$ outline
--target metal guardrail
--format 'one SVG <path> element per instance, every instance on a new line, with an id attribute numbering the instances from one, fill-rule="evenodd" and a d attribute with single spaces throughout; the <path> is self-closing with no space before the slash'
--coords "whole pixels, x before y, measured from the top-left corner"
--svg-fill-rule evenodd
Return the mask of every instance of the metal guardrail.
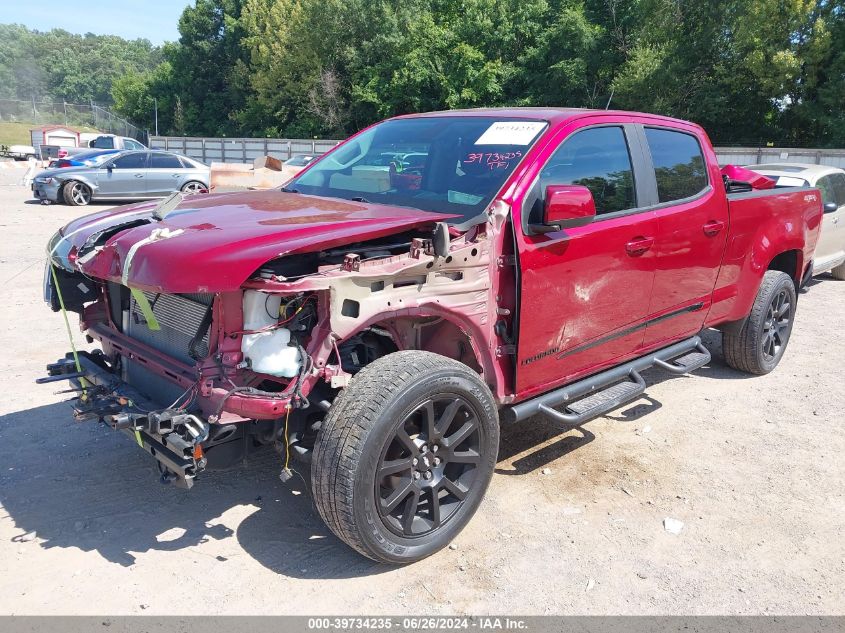
<path id="1" fill-rule="evenodd" d="M 336 145 L 339 140 L 310 139 L 224 138 L 175 137 L 150 136 L 149 147 L 178 152 L 206 163 L 215 162 L 248 163 L 261 156 L 270 155 L 285 161 L 294 154 L 322 154 Z M 792 162 L 828 165 L 845 169 L 845 149 L 814 149 L 759 147 L 716 147 L 715 150 L 720 164 L 749 165 L 776 162 Z"/>
<path id="2" fill-rule="evenodd" d="M 149 148 L 162 149 L 183 154 L 207 164 L 213 162 L 250 163 L 256 158 L 269 155 L 285 161 L 295 154 L 322 154 L 334 147 L 340 141 L 334 140 L 312 139 L 231 138 L 169 137 L 153 136 L 149 137 Z"/>

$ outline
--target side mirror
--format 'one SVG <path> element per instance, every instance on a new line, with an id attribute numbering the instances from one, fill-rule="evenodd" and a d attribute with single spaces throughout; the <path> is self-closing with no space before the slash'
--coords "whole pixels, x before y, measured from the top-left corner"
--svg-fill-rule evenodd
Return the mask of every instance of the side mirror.
<path id="1" fill-rule="evenodd" d="M 829 202 L 824 204 L 823 209 L 824 213 L 832 213 L 838 210 L 838 206 L 836 202 Z"/>
<path id="2" fill-rule="evenodd" d="M 113 164 L 108 164 L 106 167 L 107 171 L 111 172 L 114 168 Z"/>
<path id="3" fill-rule="evenodd" d="M 548 185 L 545 190 L 545 200 L 543 210 L 543 224 L 533 224 L 529 227 L 536 233 L 545 233 L 559 231 L 563 229 L 584 226 L 592 222 L 596 216 L 595 203 L 591 191 L 586 187 L 579 185 Z"/>

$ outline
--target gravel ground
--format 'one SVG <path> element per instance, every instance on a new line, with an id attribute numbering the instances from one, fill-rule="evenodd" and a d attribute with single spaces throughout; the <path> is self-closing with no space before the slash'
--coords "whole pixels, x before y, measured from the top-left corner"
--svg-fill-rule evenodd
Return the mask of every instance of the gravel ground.
<path id="1" fill-rule="evenodd" d="M 801 297 L 796 326 L 785 359 L 772 375 L 750 378 L 725 367 L 717 334 L 704 333 L 714 361 L 693 376 L 675 378 L 658 371 L 648 372 L 649 396 L 586 425 L 585 431 L 562 434 L 539 418 L 504 430 L 496 476 L 477 515 L 452 548 L 408 568 L 383 567 L 359 557 L 330 534 L 317 517 L 302 478 L 281 484 L 277 457 L 270 450 L 242 469 L 205 475 L 190 493 L 159 485 L 151 460 L 121 434 L 93 423 L 74 423 L 56 385 L 35 386 L 33 380 L 68 348 L 61 315 L 50 312 L 41 301 L 44 243 L 57 227 L 85 211 L 32 203 L 15 170 L 0 171 L 0 278 L 6 291 L 0 310 L 1 371 L 10 379 L 0 401 L 0 614 L 400 614 L 404 613 L 623 614 L 840 614 L 845 613 L 845 441 L 843 437 L 845 334 L 845 283 L 819 278 Z M 665 517 L 684 522 L 677 536 L 663 528 Z"/>

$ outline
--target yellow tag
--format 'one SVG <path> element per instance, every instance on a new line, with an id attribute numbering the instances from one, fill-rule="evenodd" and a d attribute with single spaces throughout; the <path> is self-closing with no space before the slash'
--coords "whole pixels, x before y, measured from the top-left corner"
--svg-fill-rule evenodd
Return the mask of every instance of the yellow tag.
<path id="1" fill-rule="evenodd" d="M 135 429 L 135 437 L 138 444 L 141 448 L 144 448 L 142 439 L 140 433 L 139 429 Z"/>

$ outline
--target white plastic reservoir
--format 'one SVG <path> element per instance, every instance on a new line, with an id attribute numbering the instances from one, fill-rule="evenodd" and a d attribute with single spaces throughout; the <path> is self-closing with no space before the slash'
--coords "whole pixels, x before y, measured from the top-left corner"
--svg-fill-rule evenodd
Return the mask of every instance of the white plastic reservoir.
<path id="1" fill-rule="evenodd" d="M 291 378 L 299 374 L 302 360 L 297 348 L 289 345 L 291 334 L 287 328 L 281 327 L 266 332 L 244 335 L 241 348 L 253 371 L 279 377 Z M 245 290 L 243 300 L 244 330 L 256 330 L 277 324 L 281 303 L 281 297 L 252 290 Z"/>

